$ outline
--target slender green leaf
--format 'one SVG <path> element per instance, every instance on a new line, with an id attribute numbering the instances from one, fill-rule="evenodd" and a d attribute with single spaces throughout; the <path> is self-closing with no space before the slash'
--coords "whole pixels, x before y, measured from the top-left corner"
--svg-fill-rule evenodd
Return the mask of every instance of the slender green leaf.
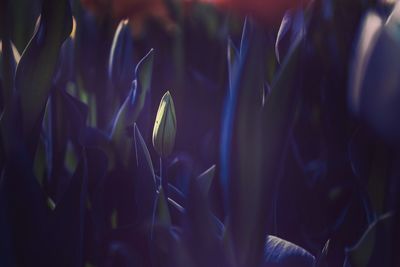
<path id="1" fill-rule="evenodd" d="M 128 135 L 128 130 L 137 120 L 145 104 L 146 97 L 150 89 L 151 77 L 154 55 L 154 50 L 152 49 L 138 64 L 136 68 L 136 79 L 132 82 L 132 87 L 126 99 L 120 108 L 114 122 L 113 128 L 111 134 L 111 139 L 116 148 L 119 157 L 123 159 L 125 165 L 128 165 L 129 155 L 132 145 L 131 139 Z"/>

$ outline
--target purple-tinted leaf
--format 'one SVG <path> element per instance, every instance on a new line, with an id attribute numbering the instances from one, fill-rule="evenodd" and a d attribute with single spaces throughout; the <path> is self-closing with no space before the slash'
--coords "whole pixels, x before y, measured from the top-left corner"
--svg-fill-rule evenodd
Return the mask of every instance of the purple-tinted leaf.
<path id="1" fill-rule="evenodd" d="M 108 66 L 108 73 L 112 86 L 112 90 L 116 90 L 120 92 L 127 92 L 133 79 L 135 79 L 134 74 L 135 66 L 134 61 L 133 38 L 130 26 L 128 20 L 122 20 L 119 24 L 115 32 L 110 54 Z"/>
<path id="2" fill-rule="evenodd" d="M 351 73 L 349 81 L 349 103 L 351 110 L 355 113 L 360 113 L 360 102 L 362 85 L 365 73 L 367 67 L 367 63 L 370 57 L 374 46 L 380 34 L 383 25 L 383 21 L 381 17 L 374 12 L 370 12 L 366 14 L 364 19 L 361 25 L 357 47 L 355 50 L 355 54 L 352 63 Z"/>
<path id="3" fill-rule="evenodd" d="M 136 124 L 134 126 L 134 147 L 135 153 L 134 162 L 130 163 L 135 165 L 134 172 L 134 183 L 136 204 L 138 212 L 138 217 L 146 223 L 150 222 L 152 217 L 153 207 L 156 196 L 156 180 L 153 166 L 149 152 L 141 134 Z"/>
<path id="4" fill-rule="evenodd" d="M 135 255 L 135 251 L 127 244 L 122 242 L 116 241 L 114 241 L 110 243 L 107 253 L 107 257 L 104 263 L 104 266 L 107 267 L 121 266 L 122 267 L 137 266 L 141 266 L 139 261 L 137 255 Z"/>
<path id="5" fill-rule="evenodd" d="M 262 173 L 261 152 L 262 148 L 259 143 L 261 139 L 260 119 L 262 107 L 262 100 L 258 91 L 263 89 L 265 79 L 264 75 L 265 65 L 258 59 L 263 58 L 265 39 L 263 34 L 252 22 L 247 19 L 244 25 L 242 38 L 238 72 L 230 98 L 228 98 L 225 112 L 224 124 L 222 132 L 221 175 L 225 201 L 228 217 L 228 223 L 227 230 L 231 236 L 232 246 L 238 266 L 257 266 L 261 260 L 264 240 L 260 237 L 260 233 L 266 233 L 265 212 L 258 211 L 264 201 L 261 197 L 264 193 L 262 184 Z"/>
<path id="6" fill-rule="evenodd" d="M 184 241 L 184 245 L 187 249 L 189 257 L 199 266 L 226 266 L 226 261 L 221 239 L 220 238 L 222 230 L 215 223 L 215 218 L 211 212 L 207 198 L 207 194 L 200 186 L 197 179 L 192 178 L 189 187 L 187 199 L 185 206 L 185 214 L 183 226 L 183 232 L 182 237 Z"/>
<path id="7" fill-rule="evenodd" d="M 46 197 L 37 181 L 31 172 L 32 166 L 30 159 L 27 152 L 21 142 L 11 140 L 13 143 L 12 150 L 8 151 L 3 167 L 0 185 L 0 207 L 2 215 L 6 215 L 0 221 L 1 225 L 0 232 L 4 238 L 0 243 L 10 254 L 5 257 L 0 257 L 0 263 L 4 265 L 4 260 L 15 263 L 16 265 L 27 266 L 34 263 L 44 266 L 47 260 L 46 251 L 51 247 L 48 241 L 49 213 L 46 202 Z"/>
<path id="8" fill-rule="evenodd" d="M 224 192 L 228 213 L 228 221 L 227 229 L 230 233 L 234 253 L 238 266 L 256 266 L 262 260 L 262 256 L 264 240 L 260 233 L 267 234 L 267 212 L 272 202 L 274 183 L 280 172 L 279 168 L 285 149 L 288 135 L 294 119 L 298 89 L 296 87 L 298 65 L 300 56 L 302 37 L 298 37 L 285 61 L 279 74 L 272 87 L 271 92 L 263 106 L 262 96 L 259 92 L 265 88 L 265 67 L 260 59 L 265 51 L 265 37 L 262 32 L 248 22 L 247 22 L 243 31 L 244 41 L 242 40 L 241 63 L 232 96 L 228 102 L 222 134 L 221 172 L 222 187 L 230 192 Z"/>
<path id="9" fill-rule="evenodd" d="M 315 257 L 308 252 L 302 248 L 289 242 L 274 236 L 268 236 L 265 245 L 265 261 L 263 266 L 268 267 L 290 267 L 294 266 L 301 267 L 314 267 Z"/>
<path id="10" fill-rule="evenodd" d="M 50 233 L 51 247 L 47 252 L 49 261 L 58 266 L 80 266 L 83 260 L 84 222 L 87 197 L 87 176 L 88 172 L 86 155 L 84 155 L 73 176 L 68 187 L 61 200 L 57 203 L 52 215 Z"/>
<path id="11" fill-rule="evenodd" d="M 288 38 L 287 36 L 289 33 L 290 27 L 291 29 L 292 11 L 290 10 L 288 11 L 286 11 L 282 20 L 277 36 L 277 38 L 275 46 L 275 52 L 278 62 L 280 62 L 280 54 L 285 52 L 284 51 L 280 51 L 286 49 L 286 47 L 281 47 L 283 46 L 282 42 L 285 37 Z"/>
<path id="12" fill-rule="evenodd" d="M 59 198 L 65 184 L 65 181 L 69 175 L 65 167 L 67 152 L 67 146 L 73 144 L 75 149 L 79 149 L 79 139 L 85 128 L 88 110 L 86 105 L 59 88 L 54 88 L 48 102 L 47 108 L 44 133 L 46 141 L 46 145 L 48 179 L 47 193 L 57 201 Z"/>
<path id="13" fill-rule="evenodd" d="M 193 170 L 193 165 L 194 163 L 192 157 L 187 153 L 180 153 L 175 155 L 168 167 L 166 171 L 167 173 L 168 182 L 175 187 L 185 195 L 187 191 Z M 168 192 L 172 191 L 169 188 Z"/>
<path id="14" fill-rule="evenodd" d="M 356 51 L 354 55 L 349 84 L 349 104 L 353 112 L 364 120 L 377 132 L 389 141 L 399 143 L 400 129 L 398 122 L 399 106 L 397 102 L 400 97 L 400 82 L 397 72 L 400 66 L 399 62 L 400 56 L 399 50 L 400 46 L 400 33 L 398 29 L 400 24 L 400 5 L 397 3 L 386 23 L 378 14 L 372 12 L 368 13 L 362 25 L 359 37 Z"/>
<path id="15" fill-rule="evenodd" d="M 61 48 L 58 60 L 57 67 L 54 77 L 54 82 L 58 88 L 66 88 L 68 83 L 74 81 L 74 45 L 75 39 L 70 36 L 65 41 L 62 45 Z"/>
<path id="16" fill-rule="evenodd" d="M 239 53 L 235 45 L 231 39 L 228 39 L 227 52 L 228 67 L 229 83 L 229 87 L 231 91 L 232 89 L 235 75 L 235 71 L 238 65 Z"/>
<path id="17" fill-rule="evenodd" d="M 1 97 L 0 110 L 3 110 L 10 100 L 10 98 L 14 92 L 14 82 L 16 67 L 18 64 L 20 59 L 20 55 L 12 42 L 8 39 L 4 39 L 0 41 L 0 75 Z"/>
<path id="18" fill-rule="evenodd" d="M 305 27 L 304 14 L 303 10 L 288 10 L 285 14 L 283 18 L 278 32 L 275 48 L 276 57 L 279 63 L 283 62 L 284 59 L 297 38 L 301 38 L 305 33 Z"/>
<path id="19" fill-rule="evenodd" d="M 188 258 L 187 251 L 183 245 L 181 238 L 181 234 L 178 229 L 167 226 L 157 225 L 153 230 L 153 242 L 151 242 L 152 254 L 152 262 L 153 266 L 160 267 L 189 267 L 193 266 Z"/>

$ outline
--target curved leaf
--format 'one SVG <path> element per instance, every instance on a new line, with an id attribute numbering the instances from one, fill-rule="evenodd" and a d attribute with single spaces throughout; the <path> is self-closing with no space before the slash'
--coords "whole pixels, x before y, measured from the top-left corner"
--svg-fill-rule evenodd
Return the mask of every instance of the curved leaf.
<path id="1" fill-rule="evenodd" d="M 144 106 L 147 94 L 148 94 L 150 87 L 152 73 L 152 69 L 154 57 L 154 51 L 152 48 L 149 53 L 139 62 L 136 68 L 136 79 L 132 82 L 132 87 L 126 99 L 120 108 L 116 116 L 111 134 L 111 140 L 115 145 L 117 150 L 118 156 L 122 158 L 126 166 L 128 163 L 130 150 L 132 145 L 131 139 L 128 135 L 128 128 L 136 122 Z"/>
<path id="2" fill-rule="evenodd" d="M 15 71 L 20 59 L 20 55 L 11 40 L 7 39 L 0 40 L 0 70 L 1 96 L 0 111 L 4 108 L 9 101 L 14 91 L 14 87 Z"/>
<path id="3" fill-rule="evenodd" d="M 275 52 L 277 60 L 281 64 L 284 60 L 291 47 L 295 42 L 294 42 L 297 38 L 301 38 L 305 34 L 304 29 L 305 25 L 304 16 L 304 11 L 300 9 L 298 10 L 288 10 L 285 14 L 283 18 L 279 29 L 275 46 Z"/>
<path id="4" fill-rule="evenodd" d="M 269 235 L 266 240 L 265 247 L 265 262 L 263 266 L 274 267 L 290 267 L 294 266 L 299 267 L 314 267 L 315 257 L 308 252 L 304 249 L 287 241 L 281 239 L 277 237 Z"/>
<path id="5" fill-rule="evenodd" d="M 126 92 L 130 84 L 135 77 L 132 77 L 135 68 L 134 63 L 133 39 L 131 31 L 128 20 L 122 20 L 119 24 L 115 33 L 112 45 L 109 59 L 108 70 L 108 74 L 115 91 Z"/>

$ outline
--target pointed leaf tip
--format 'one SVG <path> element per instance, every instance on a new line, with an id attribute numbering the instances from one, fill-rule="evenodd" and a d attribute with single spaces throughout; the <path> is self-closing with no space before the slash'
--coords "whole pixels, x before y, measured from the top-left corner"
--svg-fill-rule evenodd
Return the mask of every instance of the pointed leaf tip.
<path id="1" fill-rule="evenodd" d="M 206 194 L 208 194 L 209 191 L 213 180 L 215 175 L 216 165 L 212 165 L 212 166 L 197 177 L 197 180 L 202 191 Z"/>

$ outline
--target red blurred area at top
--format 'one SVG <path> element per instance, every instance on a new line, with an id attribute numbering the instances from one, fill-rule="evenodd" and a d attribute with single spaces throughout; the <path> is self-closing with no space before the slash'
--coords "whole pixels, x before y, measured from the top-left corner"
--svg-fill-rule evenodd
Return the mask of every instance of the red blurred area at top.
<path id="1" fill-rule="evenodd" d="M 81 0 L 82 4 L 87 8 L 97 14 L 104 15 L 109 14 L 116 18 L 129 18 L 135 20 L 139 29 L 148 18 L 154 18 L 160 21 L 165 25 L 173 25 L 165 0 Z M 175 3 L 183 6 L 185 11 L 189 10 L 193 4 L 201 3 L 213 5 L 221 10 L 225 10 L 240 15 L 251 15 L 261 22 L 266 23 L 277 22 L 281 20 L 283 14 L 286 10 L 307 5 L 311 0 L 174 0 Z M 190 15 L 190 13 L 184 12 Z"/>
<path id="2" fill-rule="evenodd" d="M 111 15 L 114 17 L 119 19 L 124 18 L 128 18 L 134 16 L 147 16 L 145 15 L 154 16 L 166 16 L 167 14 L 166 6 L 164 0 L 81 0 L 82 5 L 89 10 L 97 15 L 103 16 L 106 15 Z"/>

